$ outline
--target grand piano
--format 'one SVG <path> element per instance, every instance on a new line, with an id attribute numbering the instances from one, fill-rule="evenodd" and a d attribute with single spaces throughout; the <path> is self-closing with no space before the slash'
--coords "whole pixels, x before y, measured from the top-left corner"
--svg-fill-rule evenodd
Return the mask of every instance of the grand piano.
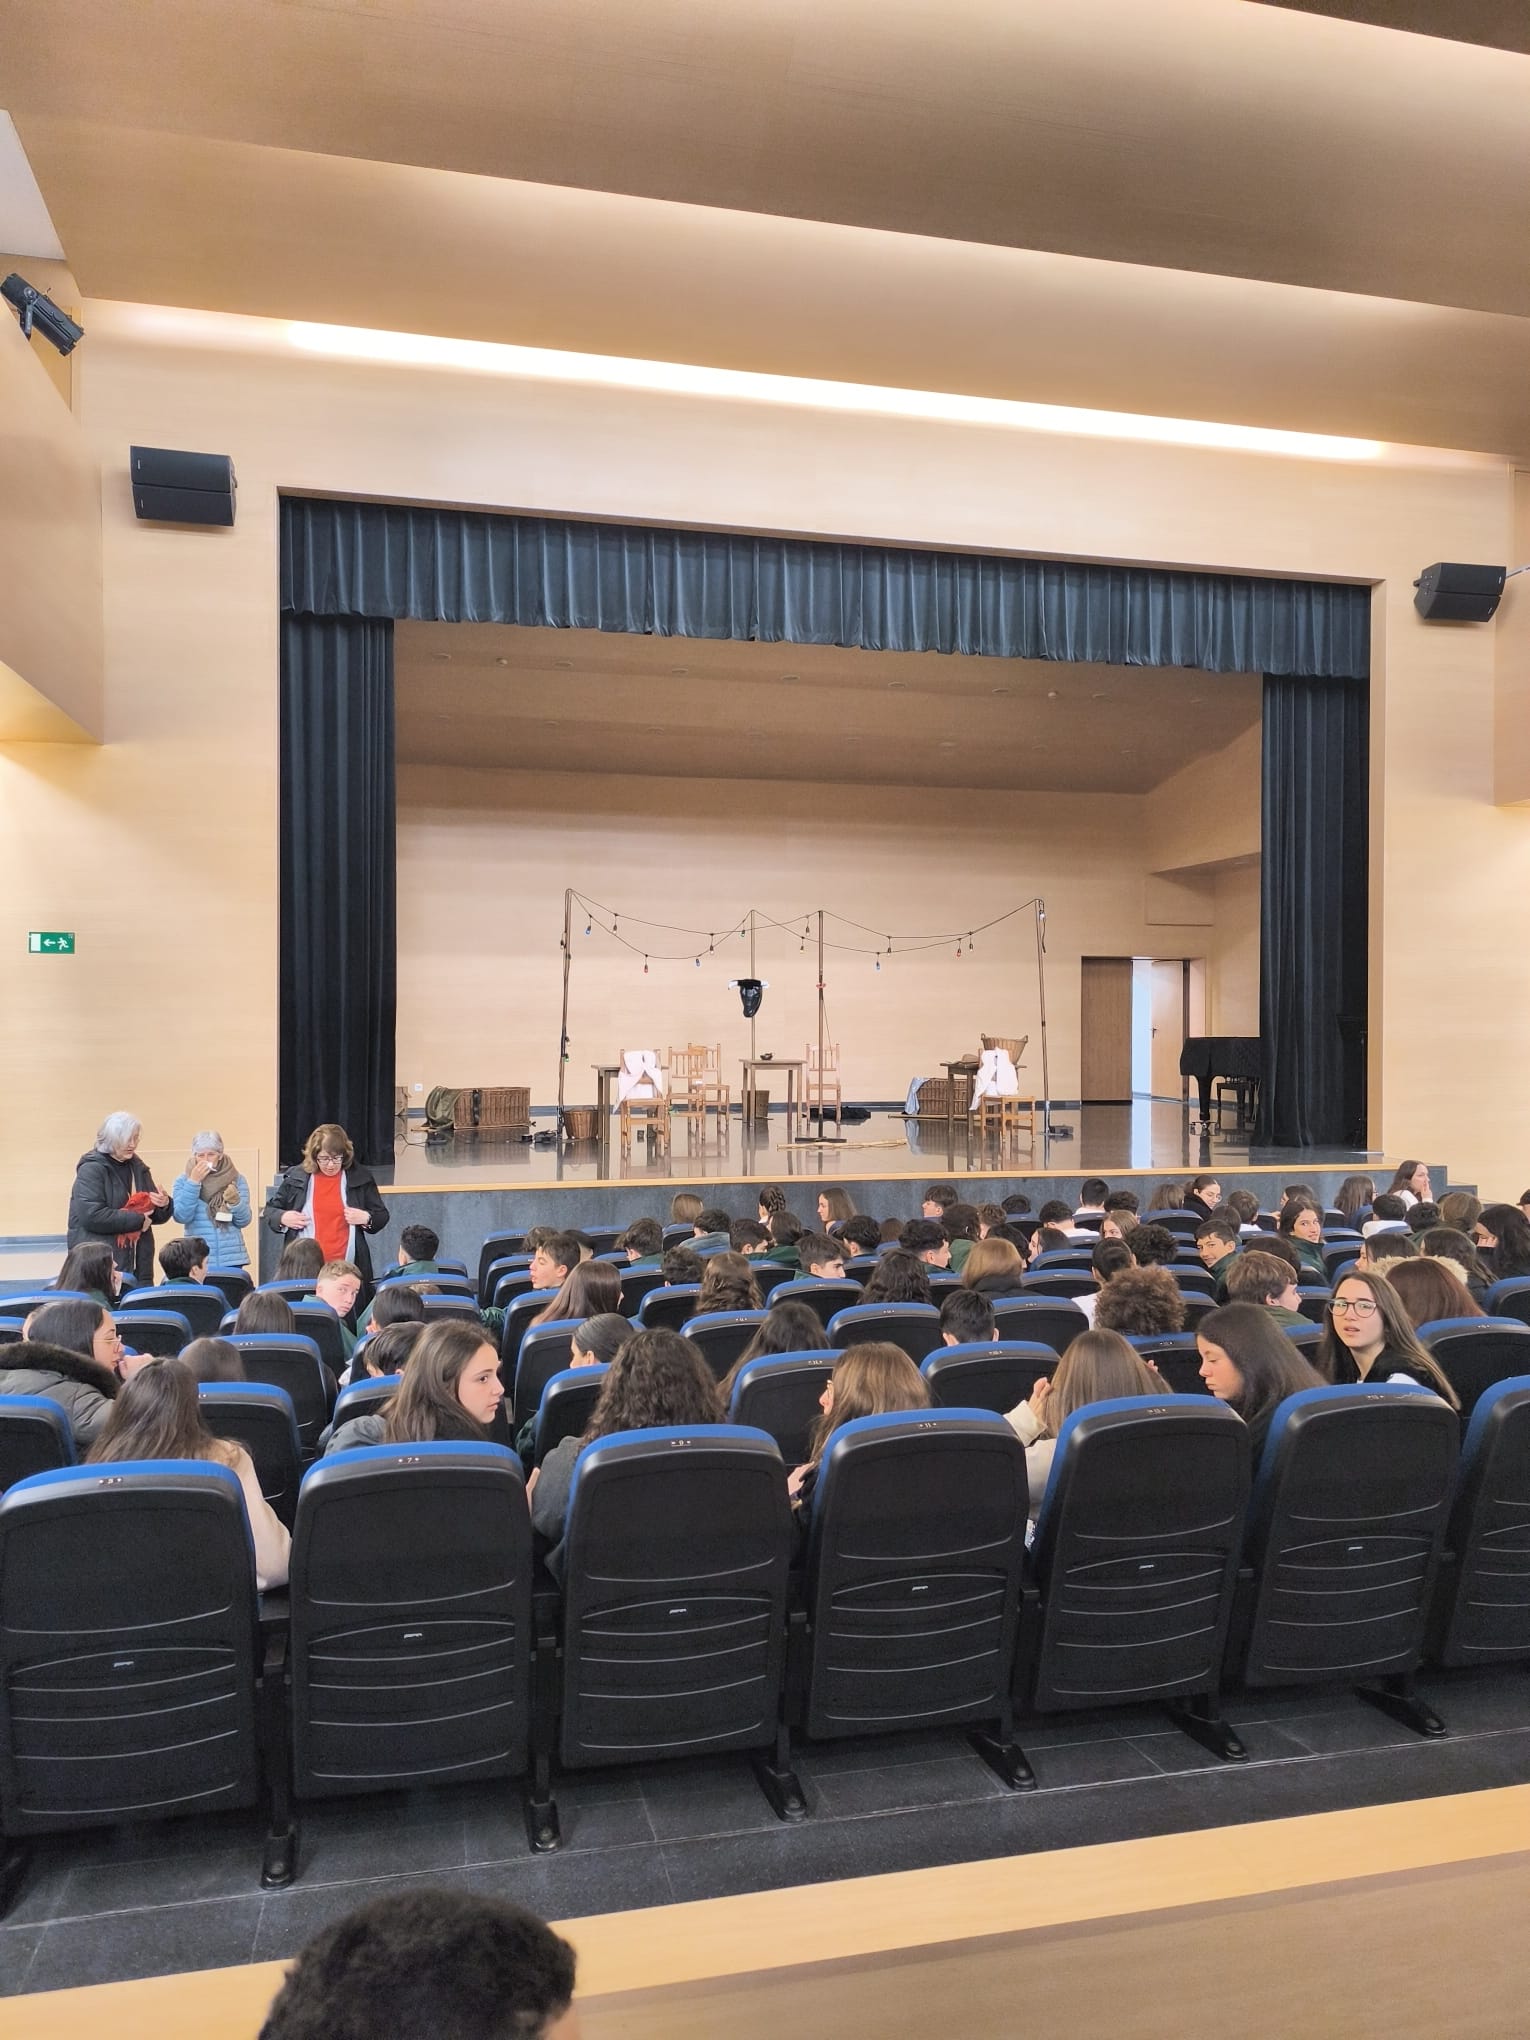
<path id="1" fill-rule="evenodd" d="M 1187 1037 L 1184 1043 L 1179 1066 L 1181 1075 L 1194 1078 L 1198 1086 L 1201 1123 L 1209 1123 L 1211 1116 L 1211 1092 L 1213 1081 L 1239 1079 L 1253 1088 L 1247 1093 L 1252 1117 L 1252 1101 L 1264 1077 L 1263 1045 L 1259 1037 Z M 1241 1095 L 1239 1125 L 1244 1123 Z"/>

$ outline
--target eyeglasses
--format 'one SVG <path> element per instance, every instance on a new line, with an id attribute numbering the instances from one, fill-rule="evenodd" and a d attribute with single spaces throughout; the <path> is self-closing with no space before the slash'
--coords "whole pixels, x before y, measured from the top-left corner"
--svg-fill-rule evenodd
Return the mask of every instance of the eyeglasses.
<path id="1" fill-rule="evenodd" d="M 1376 1314 L 1378 1306 L 1374 1300 L 1334 1299 L 1329 1307 L 1336 1314 L 1343 1312 L 1364 1318 Z"/>

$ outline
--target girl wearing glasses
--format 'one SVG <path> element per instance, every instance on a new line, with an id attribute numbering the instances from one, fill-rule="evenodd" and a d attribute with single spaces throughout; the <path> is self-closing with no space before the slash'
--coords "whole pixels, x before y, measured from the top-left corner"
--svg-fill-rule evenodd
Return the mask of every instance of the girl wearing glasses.
<path id="1" fill-rule="evenodd" d="M 1324 1335 L 1316 1357 L 1317 1371 L 1334 1384 L 1396 1380 L 1412 1382 L 1433 1392 L 1458 1411 L 1459 1398 L 1441 1369 L 1420 1341 L 1398 1296 L 1384 1276 L 1355 1270 L 1339 1282 L 1327 1312 Z"/>

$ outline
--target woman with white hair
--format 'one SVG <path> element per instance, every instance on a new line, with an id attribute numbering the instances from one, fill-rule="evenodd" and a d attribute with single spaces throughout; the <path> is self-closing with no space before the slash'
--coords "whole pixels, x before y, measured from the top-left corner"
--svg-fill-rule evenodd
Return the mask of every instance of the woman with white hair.
<path id="1" fill-rule="evenodd" d="M 172 1184 L 172 1207 L 175 1220 L 183 1226 L 185 1236 L 203 1241 L 208 1245 L 208 1267 L 214 1271 L 246 1269 L 250 1260 L 242 1232 L 253 1216 L 247 1182 L 225 1151 L 221 1134 L 212 1129 L 194 1134 L 187 1166 Z"/>
<path id="2" fill-rule="evenodd" d="M 137 1156 L 142 1124 L 129 1112 L 109 1113 L 99 1128 L 93 1148 L 79 1159 L 69 1204 L 67 1245 L 70 1249 L 90 1241 L 104 1239 L 111 1242 L 115 1264 L 139 1283 L 152 1282 L 154 1251 L 150 1228 L 171 1219 L 171 1199 L 155 1184 L 148 1166 Z"/>

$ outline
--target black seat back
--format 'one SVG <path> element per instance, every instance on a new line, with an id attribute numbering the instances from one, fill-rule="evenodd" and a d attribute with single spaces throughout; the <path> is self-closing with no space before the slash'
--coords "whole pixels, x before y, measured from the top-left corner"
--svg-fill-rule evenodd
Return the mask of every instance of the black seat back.
<path id="1" fill-rule="evenodd" d="M 1020 1286 L 1022 1294 L 1028 1297 L 1069 1299 L 1080 1295 L 1091 1294 L 1099 1287 L 1092 1273 L 1082 1269 L 1055 1267 L 1048 1269 L 1039 1269 L 1022 1277 Z"/>
<path id="2" fill-rule="evenodd" d="M 537 1412 L 547 1380 L 570 1367 L 573 1336 L 582 1319 L 557 1319 L 529 1330 L 522 1338 L 514 1377 L 511 1418 L 513 1435 Z"/>
<path id="3" fill-rule="evenodd" d="M 220 1270 L 206 1269 L 203 1278 L 204 1285 L 219 1292 L 223 1299 L 225 1307 L 236 1310 L 253 1285 L 247 1272 L 236 1269 Z"/>
<path id="4" fill-rule="evenodd" d="M 696 1344 L 715 1376 L 721 1381 L 750 1344 L 766 1316 L 766 1311 L 752 1310 L 707 1312 L 691 1318 L 681 1328 L 684 1336 Z"/>
<path id="5" fill-rule="evenodd" d="M 292 1402 L 303 1452 L 309 1457 L 317 1448 L 319 1436 L 329 1421 L 338 1391 L 334 1376 L 321 1359 L 316 1343 L 303 1335 L 271 1334 L 230 1334 L 231 1341 L 241 1354 L 247 1379 L 282 1387 Z"/>
<path id="6" fill-rule="evenodd" d="M 1448 1666 L 1530 1659 L 1530 1375 L 1497 1382 L 1479 1397 L 1464 1441 L 1447 1542 L 1454 1559 L 1448 1594 L 1439 1613 L 1439 1637 L 1432 1655 Z"/>
<path id="7" fill-rule="evenodd" d="M 608 1366 L 602 1363 L 589 1363 L 581 1367 L 568 1369 L 553 1375 L 544 1387 L 537 1412 L 533 1441 L 533 1461 L 537 1466 L 557 1444 L 570 1437 L 582 1437 L 595 1407 Z"/>
<path id="8" fill-rule="evenodd" d="M 1129 1342 L 1144 1360 L 1150 1363 L 1173 1392 L 1181 1394 L 1209 1395 L 1210 1391 L 1201 1377 L 1199 1348 L 1193 1332 L 1129 1336 Z"/>
<path id="9" fill-rule="evenodd" d="M 1242 1674 L 1249 1686 L 1359 1680 L 1409 1672 L 1417 1664 L 1458 1462 L 1460 1428 L 1454 1412 L 1438 1398 L 1404 1384 L 1308 1389 L 1284 1400 L 1275 1413 L 1253 1489 L 1248 1554 L 1255 1571 L 1255 1594 Z"/>
<path id="10" fill-rule="evenodd" d="M 0 1493 L 32 1475 L 72 1465 L 76 1458 L 69 1420 L 62 1406 L 48 1397 L 0 1394 Z"/>
<path id="11" fill-rule="evenodd" d="M 1512 1318 L 1487 1317 L 1434 1320 L 1418 1327 L 1419 1335 L 1458 1395 L 1463 1422 L 1469 1420 L 1482 1394 L 1498 1383 L 1530 1372 L 1530 1327 Z"/>
<path id="12" fill-rule="evenodd" d="M 1048 1487 L 1036 1520 L 1032 1551 L 1044 1608 L 1028 1698 L 1042 1712 L 1215 1693 L 1219 1681 L 1241 1555 L 1250 1481 L 1248 1433 L 1240 1418 L 1220 1403 L 1168 1395 L 1123 1398 L 1086 1405 L 1066 1418 L 1058 1437 Z"/>
<path id="13" fill-rule="evenodd" d="M 585 1447 L 577 1462 L 568 1505 L 560 1754 L 568 1767 L 766 1747 L 775 1741 L 783 1672 L 786 1586 L 792 1536 L 785 1467 L 771 1439 L 731 1425 L 616 1433 Z"/>
<path id="14" fill-rule="evenodd" d="M 618 1271 L 622 1311 L 629 1316 L 635 1315 L 640 1304 L 652 1292 L 664 1286 L 664 1277 L 658 1268 L 642 1268 L 629 1266 Z"/>
<path id="15" fill-rule="evenodd" d="M 200 1461 L 158 1461 L 63 1469 L 24 1480 L 0 1499 L 0 1826 L 11 1836 L 254 1804 L 259 1780 L 256 1731 L 257 1607 L 253 1554 L 242 1491 L 231 1471 Z"/>
<path id="16" fill-rule="evenodd" d="M 888 1342 L 901 1348 L 917 1365 L 941 1344 L 939 1311 L 934 1306 L 912 1303 L 855 1304 L 836 1313 L 827 1323 L 828 1337 L 842 1350 L 859 1343 Z"/>
<path id="17" fill-rule="evenodd" d="M 229 1303 L 221 1288 L 207 1283 L 184 1282 L 151 1287 L 147 1285 L 124 1294 L 113 1307 L 119 1331 L 127 1342 L 132 1343 L 131 1328 L 146 1310 L 173 1311 L 186 1319 L 193 1337 L 216 1336 Z"/>
<path id="18" fill-rule="evenodd" d="M 924 1360 L 921 1369 L 937 1406 L 986 1410 L 1003 1416 L 1029 1397 L 1039 1376 L 1052 1377 L 1060 1361 L 1055 1349 L 1038 1341 L 1011 1340 L 987 1344 L 974 1343 L 938 1348 Z"/>
<path id="19" fill-rule="evenodd" d="M 347 1359 L 339 1318 L 330 1307 L 315 1298 L 306 1299 L 298 1298 L 291 1303 L 297 1333 L 313 1340 L 325 1365 L 333 1376 L 338 1377 L 345 1367 Z"/>
<path id="20" fill-rule="evenodd" d="M 500 1370 L 507 1392 L 512 1391 L 521 1343 L 527 1332 L 533 1328 L 533 1321 L 553 1300 L 557 1292 L 553 1290 L 529 1290 L 504 1305 L 505 1314 L 500 1341 Z"/>
<path id="21" fill-rule="evenodd" d="M 804 1724 L 809 1737 L 836 1737 L 929 1726 L 998 1721 L 1007 1733 L 1027 1508 L 1026 1453 L 1007 1423 L 985 1412 L 945 1410 L 858 1418 L 834 1432 L 813 1495 L 806 1579 L 811 1635 Z"/>
<path id="22" fill-rule="evenodd" d="M 496 1260 L 519 1255 L 524 1251 L 525 1231 L 513 1230 L 491 1233 L 485 1238 L 480 1249 L 477 1273 L 477 1286 L 480 1297 L 487 1303 L 492 1295 L 492 1286 L 488 1281 L 488 1271 Z"/>
<path id="23" fill-rule="evenodd" d="M 1498 1317 L 1511 1318 L 1530 1324 L 1530 1277 L 1518 1276 L 1503 1278 L 1490 1284 L 1480 1301 L 1489 1312 Z"/>
<path id="24" fill-rule="evenodd" d="M 116 1325 L 125 1345 L 139 1353 L 162 1357 L 178 1355 L 194 1336 L 188 1319 L 178 1311 L 146 1308 L 123 1312 Z"/>
<path id="25" fill-rule="evenodd" d="M 1077 1306 L 1062 1299 L 1016 1297 L 995 1299 L 993 1307 L 999 1335 L 1002 1340 L 1033 1341 L 1050 1345 L 1061 1355 L 1079 1333 L 1089 1328 L 1085 1315 Z"/>
<path id="26" fill-rule="evenodd" d="M 805 1351 L 757 1358 L 742 1368 L 735 1380 L 728 1414 L 731 1422 L 765 1431 L 775 1440 L 785 1466 L 790 1470 L 807 1462 L 810 1434 L 821 1412 L 820 1400 L 839 1355 L 834 1352 Z"/>
<path id="27" fill-rule="evenodd" d="M 293 1403 L 285 1390 L 264 1382 L 203 1384 L 198 1393 L 203 1423 L 217 1436 L 238 1442 L 250 1455 L 263 1497 L 290 1531 L 294 1521 L 303 1459 Z"/>
<path id="28" fill-rule="evenodd" d="M 775 1285 L 770 1294 L 770 1303 L 777 1304 L 790 1299 L 806 1303 L 827 1327 L 838 1314 L 862 1302 L 862 1291 L 859 1284 L 849 1280 L 821 1280 L 809 1277 L 794 1277 L 791 1281 Z"/>
<path id="29" fill-rule="evenodd" d="M 340 1451 L 313 1468 L 303 1481 L 290 1556 L 293 1785 L 301 1797 L 519 1774 L 528 1763 L 532 1539 L 520 1465 L 513 1453 L 492 1444 L 431 1443 Z"/>
<path id="30" fill-rule="evenodd" d="M 678 1331 L 695 1314 L 700 1292 L 700 1284 L 667 1285 L 651 1291 L 643 1299 L 638 1314 L 638 1323 L 644 1328 L 663 1328 Z"/>
<path id="31" fill-rule="evenodd" d="M 388 1276 L 377 1285 L 379 1295 L 392 1288 L 417 1288 L 428 1283 L 431 1295 L 455 1297 L 473 1303 L 476 1297 L 476 1290 L 467 1276 L 441 1272 L 436 1274 L 411 1276 L 400 1273 Z"/>
<path id="32" fill-rule="evenodd" d="M 22 1342 L 25 1321 L 22 1317 L 0 1316 L 0 1345 Z"/>

